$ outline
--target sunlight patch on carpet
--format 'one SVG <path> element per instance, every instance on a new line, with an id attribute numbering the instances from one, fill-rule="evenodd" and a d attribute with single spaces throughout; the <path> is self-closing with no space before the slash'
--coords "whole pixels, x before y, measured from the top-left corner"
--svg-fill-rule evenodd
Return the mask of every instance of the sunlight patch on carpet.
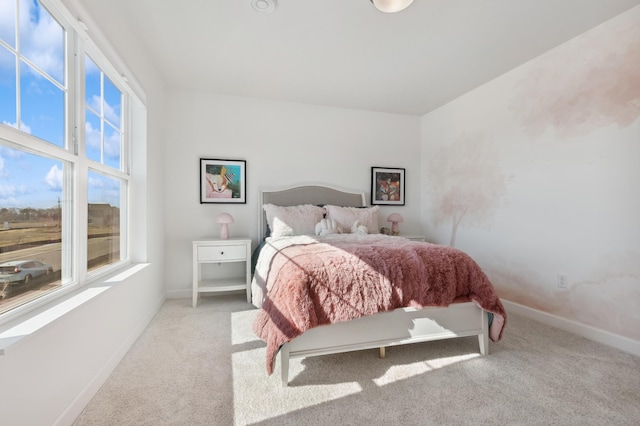
<path id="1" fill-rule="evenodd" d="M 374 383 L 379 386 L 384 386 L 398 381 L 403 380 L 460 362 L 480 357 L 481 355 L 477 353 L 468 354 L 450 357 L 445 357 L 427 361 L 420 361 L 408 364 L 396 365 L 389 368 L 384 375 L 378 378 L 374 379 Z"/>
<path id="2" fill-rule="evenodd" d="M 271 377 L 267 375 L 264 366 L 264 348 L 248 350 L 232 354 L 233 382 L 233 401 L 234 417 L 236 424 L 253 424 L 283 418 L 292 413 L 308 410 L 320 409 L 325 404 L 337 401 L 362 393 L 363 389 L 359 382 L 337 383 L 328 383 L 319 377 L 317 381 L 311 377 L 312 385 L 282 387 L 281 382 L 279 361 Z M 305 371 L 305 367 L 302 363 L 302 359 L 291 359 L 290 364 L 290 379 L 293 380 Z"/>

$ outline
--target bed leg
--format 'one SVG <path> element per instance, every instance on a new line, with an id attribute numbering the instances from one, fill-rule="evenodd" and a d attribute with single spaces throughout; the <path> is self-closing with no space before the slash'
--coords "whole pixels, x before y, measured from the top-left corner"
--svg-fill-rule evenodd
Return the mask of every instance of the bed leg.
<path id="1" fill-rule="evenodd" d="M 478 334 L 480 351 L 481 355 L 488 355 L 488 341 L 487 334 L 484 333 L 479 335 Z"/>
<path id="2" fill-rule="evenodd" d="M 386 355 L 386 348 L 384 347 L 380 347 L 379 350 L 379 357 L 382 359 L 384 359 Z"/>
<path id="3" fill-rule="evenodd" d="M 484 311 L 481 312 L 482 320 L 481 318 L 482 324 L 482 333 L 478 335 L 479 342 L 479 346 L 481 355 L 488 355 L 489 340 L 488 337 L 489 333 L 488 326 L 488 314 Z"/>
<path id="4" fill-rule="evenodd" d="M 289 344 L 285 343 L 281 348 L 280 352 L 281 354 L 281 378 L 283 387 L 288 387 L 289 361 Z"/>

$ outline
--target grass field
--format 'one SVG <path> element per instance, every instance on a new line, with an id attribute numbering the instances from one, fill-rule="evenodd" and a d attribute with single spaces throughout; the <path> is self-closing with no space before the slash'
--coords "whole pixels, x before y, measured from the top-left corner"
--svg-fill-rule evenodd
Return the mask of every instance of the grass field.
<path id="1" fill-rule="evenodd" d="M 61 237 L 61 229 L 56 222 L 14 222 L 9 224 L 10 229 L 0 229 L 0 247 L 7 247 L 22 244 L 52 241 L 60 241 Z M 89 227 L 89 236 L 109 233 L 119 230 L 111 227 Z"/>
<path id="2" fill-rule="evenodd" d="M 61 236 L 61 228 L 55 223 L 39 223 L 28 222 L 24 223 L 10 223 L 10 229 L 4 229 L 0 230 L 0 247 L 4 247 L 41 241 L 56 240 L 60 240 Z"/>

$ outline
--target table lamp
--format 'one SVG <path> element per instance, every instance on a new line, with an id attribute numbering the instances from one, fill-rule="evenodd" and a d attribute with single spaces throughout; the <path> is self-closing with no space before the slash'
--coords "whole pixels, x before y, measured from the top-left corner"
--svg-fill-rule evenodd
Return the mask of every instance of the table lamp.
<path id="1" fill-rule="evenodd" d="M 399 235 L 399 222 L 403 222 L 403 216 L 398 213 L 392 213 L 387 217 L 387 221 L 392 223 L 392 227 L 391 229 L 392 235 Z"/>
<path id="2" fill-rule="evenodd" d="M 230 214 L 226 213 L 221 213 L 216 216 L 215 221 L 216 223 L 220 224 L 220 239 L 224 240 L 229 239 L 229 232 L 228 225 L 234 223 L 234 219 Z"/>

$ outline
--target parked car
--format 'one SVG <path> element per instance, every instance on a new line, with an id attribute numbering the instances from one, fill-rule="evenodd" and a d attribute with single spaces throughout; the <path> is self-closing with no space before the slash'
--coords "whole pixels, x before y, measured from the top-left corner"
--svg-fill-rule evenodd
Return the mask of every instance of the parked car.
<path id="1" fill-rule="evenodd" d="M 34 260 L 21 260 L 2 263 L 0 265 L 0 284 L 4 284 L 7 283 L 9 285 L 0 285 L 0 290 L 4 287 L 12 286 L 21 283 L 26 285 L 30 284 L 31 280 L 43 276 L 49 275 L 53 273 L 53 269 L 51 265 Z"/>

